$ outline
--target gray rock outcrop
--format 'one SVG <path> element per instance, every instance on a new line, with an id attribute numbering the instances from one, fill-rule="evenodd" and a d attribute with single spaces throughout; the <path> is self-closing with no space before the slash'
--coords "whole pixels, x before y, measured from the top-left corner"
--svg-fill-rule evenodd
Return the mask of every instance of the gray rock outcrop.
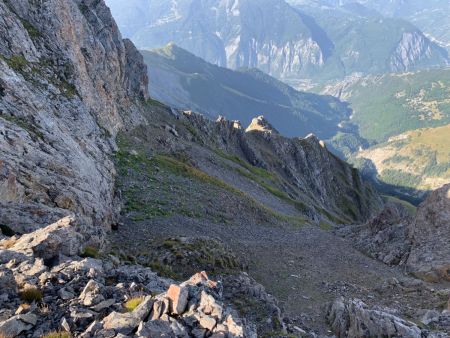
<path id="1" fill-rule="evenodd" d="M 109 156 L 114 148 L 114 135 L 125 125 L 132 125 L 140 121 L 137 105 L 147 98 L 147 77 L 141 56 L 129 41 L 123 41 L 109 10 L 103 2 L 86 0 L 14 1 L 7 0 L 0 3 L 0 123 L 0 223 L 7 225 L 17 232 L 25 233 L 74 213 L 83 219 L 84 224 L 109 225 L 115 217 L 113 182 L 115 170 Z"/>
<path id="2" fill-rule="evenodd" d="M 346 301 L 342 299 L 337 299 L 330 307 L 328 311 L 328 319 L 333 331 L 338 338 L 393 337 L 399 337 L 422 338 L 422 330 L 415 324 L 402 319 L 390 313 L 385 309 L 371 309 L 364 303 L 358 299 Z"/>
<path id="3" fill-rule="evenodd" d="M 410 214 L 400 205 L 391 203 L 387 203 L 381 212 L 367 222 L 361 225 L 345 226 L 337 230 L 336 233 L 351 240 L 356 248 L 374 258 L 379 260 L 388 265 L 401 265 L 406 263 L 411 246 L 411 242 L 408 238 L 409 223 L 413 220 Z"/>
<path id="4" fill-rule="evenodd" d="M 409 270 L 417 276 L 423 279 L 434 282 L 441 281 L 450 281 L 450 248 L 448 244 L 450 236 L 450 185 L 447 185 L 433 192 L 419 208 L 416 216 L 410 227 L 409 236 L 412 242 L 412 246 L 407 263 Z"/>
<path id="5" fill-rule="evenodd" d="M 218 337 L 256 337 L 256 326 L 239 315 L 225 300 L 222 294 L 222 284 L 209 279 L 205 272 L 198 273 L 184 283 L 178 284 L 171 280 L 159 277 L 151 270 L 138 265 L 121 265 L 119 260 L 105 256 L 101 259 L 82 258 L 77 255 L 82 251 L 84 243 L 79 240 L 78 228 L 71 219 L 64 219 L 49 226 L 20 237 L 0 241 L 0 257 L 6 258 L 5 252 L 11 253 L 9 261 L 4 263 L 0 271 L 1 280 L 0 301 L 1 314 L 0 319 L 0 333 L 10 337 L 32 336 L 39 337 L 51 331 L 66 331 L 75 337 L 115 337 L 122 334 L 132 337 L 154 337 L 158 336 L 173 337 L 211 336 Z M 59 256 L 51 265 L 47 259 L 43 265 L 42 257 Z M 130 299 L 136 305 L 126 311 L 126 304 Z M 229 288 L 238 288 L 240 284 L 229 284 Z M 260 287 L 259 301 L 264 290 Z M 21 290 L 19 295 L 17 289 Z"/>

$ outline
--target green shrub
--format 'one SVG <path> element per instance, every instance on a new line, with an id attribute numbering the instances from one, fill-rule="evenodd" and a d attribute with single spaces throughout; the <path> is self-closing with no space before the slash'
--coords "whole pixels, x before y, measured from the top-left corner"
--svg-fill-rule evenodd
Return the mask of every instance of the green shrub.
<path id="1" fill-rule="evenodd" d="M 142 297 L 135 297 L 128 300 L 124 305 L 124 306 L 128 313 L 133 311 L 143 302 L 144 298 L 144 297 L 140 296 Z"/>
<path id="2" fill-rule="evenodd" d="M 5 58 L 6 63 L 13 69 L 17 71 L 23 71 L 25 67 L 27 67 L 29 63 L 28 62 L 23 56 L 19 55 L 14 55 L 9 58 Z"/>
<path id="3" fill-rule="evenodd" d="M 30 22 L 26 20 L 22 20 L 22 23 L 24 27 L 27 31 L 30 37 L 33 39 L 37 38 L 41 36 L 41 34 Z"/>
<path id="4" fill-rule="evenodd" d="M 86 246 L 83 250 L 82 254 L 81 252 L 81 257 L 86 258 L 97 258 L 99 257 L 99 253 L 97 249 L 94 247 L 90 246 Z"/>
<path id="5" fill-rule="evenodd" d="M 20 292 L 20 298 L 27 303 L 38 302 L 42 301 L 43 297 L 42 292 L 38 289 L 35 287 L 29 287 L 24 290 Z"/>

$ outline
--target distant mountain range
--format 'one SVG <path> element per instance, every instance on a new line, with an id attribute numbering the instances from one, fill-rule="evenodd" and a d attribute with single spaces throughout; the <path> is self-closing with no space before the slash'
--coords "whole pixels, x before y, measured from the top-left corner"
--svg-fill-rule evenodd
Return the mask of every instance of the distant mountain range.
<path id="1" fill-rule="evenodd" d="M 305 136 L 310 133 L 314 133 L 322 139 L 333 137 L 340 128 L 338 126 L 341 121 L 349 118 L 351 112 L 346 104 L 331 96 L 319 95 L 297 91 L 285 84 L 256 69 L 243 69 L 235 71 L 224 68 L 208 63 L 175 45 L 171 44 L 164 48 L 151 51 L 142 51 L 151 80 L 150 89 L 150 96 L 178 108 L 194 110 L 215 117 L 222 115 L 229 119 L 241 121 L 244 125 L 248 125 L 255 116 L 264 115 L 282 134 L 290 136 Z"/>
<path id="2" fill-rule="evenodd" d="M 398 18 L 402 18 L 409 21 L 423 31 L 432 40 L 437 42 L 446 48 L 450 50 L 450 22 L 448 19 L 450 16 L 450 2 L 447 0 L 429 0 L 425 1 L 421 0 L 288 0 L 289 4 L 300 6 L 311 6 L 315 7 L 322 6 L 327 6 L 336 8 L 341 7 L 358 5 L 361 8 L 374 11 L 388 17 Z"/>
<path id="3" fill-rule="evenodd" d="M 135 0 L 129 1 L 107 0 L 123 34 L 131 39 L 141 49 L 162 47 L 171 41 L 209 62 L 234 69 L 242 67 L 257 68 L 279 79 L 296 79 L 311 78 L 317 80 L 341 78 L 355 72 L 367 74 L 411 70 L 448 64 L 447 51 L 424 35 L 420 30 L 405 20 L 396 17 L 386 18 L 373 9 L 360 5 L 349 5 L 335 8 L 312 2 L 290 5 L 283 0 L 246 0 L 236 1 L 214 0 L 199 1 L 191 0 Z"/>

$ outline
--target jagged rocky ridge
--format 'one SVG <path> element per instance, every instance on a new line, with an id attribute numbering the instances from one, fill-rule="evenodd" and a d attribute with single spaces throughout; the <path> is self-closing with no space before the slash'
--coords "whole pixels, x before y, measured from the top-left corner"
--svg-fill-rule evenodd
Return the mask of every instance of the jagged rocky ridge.
<path id="1" fill-rule="evenodd" d="M 245 159 L 252 165 L 263 168 L 279 177 L 286 184 L 282 184 L 285 191 L 303 206 L 302 210 L 308 217 L 317 222 L 328 217 L 331 222 L 359 221 L 370 217 L 381 205 L 381 201 L 375 191 L 360 178 L 359 173 L 328 151 L 324 143 L 311 134 L 304 138 L 286 138 L 279 134 L 263 116 L 255 118 L 245 131 L 238 121 L 230 121 L 220 118 L 214 123 L 200 115 L 189 113 L 183 115 L 201 132 L 198 136 L 203 144 L 213 144 L 229 154 L 234 154 Z"/>

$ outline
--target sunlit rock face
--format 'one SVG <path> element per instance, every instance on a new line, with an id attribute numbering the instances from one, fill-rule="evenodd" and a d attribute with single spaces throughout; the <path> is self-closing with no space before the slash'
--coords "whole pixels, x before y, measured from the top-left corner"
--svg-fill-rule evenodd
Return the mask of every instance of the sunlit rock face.
<path id="1" fill-rule="evenodd" d="M 114 146 L 114 135 L 126 124 L 136 123 L 140 120 L 135 103 L 147 97 L 147 81 L 146 69 L 141 57 L 130 41 L 123 41 L 109 10 L 102 1 L 51 0 L 43 2 L 29 1 L 1 1 L 0 9 L 0 129 L 0 222 L 19 232 L 26 232 L 72 213 L 78 214 L 85 224 L 107 225 L 113 221 L 115 212 L 113 190 L 115 170 L 109 156 Z"/>

